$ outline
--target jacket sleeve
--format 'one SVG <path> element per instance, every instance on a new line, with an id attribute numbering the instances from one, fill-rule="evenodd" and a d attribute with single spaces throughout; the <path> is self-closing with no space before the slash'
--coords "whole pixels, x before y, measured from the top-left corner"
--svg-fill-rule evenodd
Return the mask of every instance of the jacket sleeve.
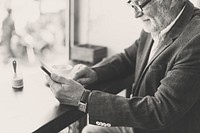
<path id="1" fill-rule="evenodd" d="M 97 125 L 104 123 L 106 123 L 102 125 L 113 126 L 128 126 L 137 128 L 148 129 L 161 129 L 165 127 L 169 126 L 169 124 L 174 123 L 182 118 L 198 102 L 200 95 L 200 46 L 199 44 L 200 40 L 200 34 L 191 40 L 188 44 L 181 48 L 174 61 L 173 66 L 166 74 L 166 75 L 161 81 L 161 83 L 156 92 L 153 96 L 137 97 L 133 97 L 130 99 L 98 91 L 93 91 L 89 100 L 88 103 L 89 123 Z"/>
<path id="2" fill-rule="evenodd" d="M 124 53 L 117 54 L 111 57 L 106 59 L 102 62 L 100 63 L 102 64 L 92 68 L 94 70 L 95 70 L 98 76 L 98 80 L 97 82 L 107 81 L 112 79 L 112 80 L 116 79 L 120 79 L 120 78 L 129 76 L 134 74 L 135 68 L 136 57 L 137 53 L 137 49 L 140 42 L 140 39 L 139 39 L 135 41 L 134 44 L 124 50 Z"/>

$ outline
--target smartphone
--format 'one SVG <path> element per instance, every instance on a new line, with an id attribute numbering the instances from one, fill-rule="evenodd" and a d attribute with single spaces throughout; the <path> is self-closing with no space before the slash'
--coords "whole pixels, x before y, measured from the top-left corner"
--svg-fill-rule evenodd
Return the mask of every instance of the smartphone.
<path id="1" fill-rule="evenodd" d="M 42 62 L 40 60 L 41 66 L 40 67 L 44 72 L 50 76 L 51 76 L 52 71 Z"/>
<path id="2" fill-rule="evenodd" d="M 40 67 L 46 74 L 49 74 L 47 75 L 51 76 L 51 72 L 52 73 L 50 69 L 47 67 L 43 65 Z"/>

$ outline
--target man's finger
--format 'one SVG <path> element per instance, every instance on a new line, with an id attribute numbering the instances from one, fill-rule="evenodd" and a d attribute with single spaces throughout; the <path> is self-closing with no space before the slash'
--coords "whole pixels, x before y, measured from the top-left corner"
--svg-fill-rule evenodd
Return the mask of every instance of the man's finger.
<path id="1" fill-rule="evenodd" d="M 74 67 L 71 74 L 72 79 L 76 80 L 80 78 L 85 77 L 83 76 L 87 73 L 86 72 L 84 69 L 86 68 L 85 65 L 79 64 L 75 66 Z"/>
<path id="2" fill-rule="evenodd" d="M 62 84 L 67 83 L 68 83 L 68 79 L 65 78 L 65 77 L 58 75 L 54 73 L 52 73 L 51 77 L 54 81 Z"/>
<path id="3" fill-rule="evenodd" d="M 89 78 L 81 78 L 76 81 L 83 85 L 88 85 L 90 80 Z"/>
<path id="4" fill-rule="evenodd" d="M 56 82 L 53 80 L 48 76 L 46 76 L 46 80 L 47 78 L 48 83 L 50 86 L 51 91 L 54 93 L 59 89 L 62 87 L 60 83 Z"/>

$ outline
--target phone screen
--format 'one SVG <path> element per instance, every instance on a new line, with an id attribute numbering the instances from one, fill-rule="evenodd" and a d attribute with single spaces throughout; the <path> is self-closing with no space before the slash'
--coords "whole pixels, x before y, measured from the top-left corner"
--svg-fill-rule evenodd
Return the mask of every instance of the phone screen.
<path id="1" fill-rule="evenodd" d="M 42 65 L 41 68 L 44 72 L 46 72 L 50 77 L 51 75 L 51 73 L 50 68 L 49 70 L 46 66 Z"/>
<path id="2" fill-rule="evenodd" d="M 52 73 L 50 69 L 42 62 L 44 61 L 39 60 L 40 62 L 41 67 L 40 65 L 40 67 L 44 72 L 50 76 L 51 76 L 51 72 Z"/>

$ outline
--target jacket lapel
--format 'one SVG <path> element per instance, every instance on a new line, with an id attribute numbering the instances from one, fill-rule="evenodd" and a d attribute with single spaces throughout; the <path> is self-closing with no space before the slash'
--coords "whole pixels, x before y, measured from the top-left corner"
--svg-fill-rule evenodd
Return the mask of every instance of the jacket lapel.
<path id="1" fill-rule="evenodd" d="M 138 71 L 138 76 L 136 77 L 140 77 L 140 76 L 142 73 L 147 63 L 150 52 L 153 42 L 153 40 L 150 34 L 149 33 L 146 41 L 146 47 L 144 47 L 143 53 L 141 57 L 140 56 L 141 60 L 140 58 L 141 64 L 140 62 L 137 68 L 139 68 Z"/>
<path id="2" fill-rule="evenodd" d="M 164 50 L 168 48 L 168 46 L 171 46 L 169 45 L 173 43 L 173 39 L 171 38 L 168 39 L 166 39 L 162 42 L 160 44 L 157 50 L 150 61 L 148 63 L 145 68 L 146 68 L 160 55 Z"/>
<path id="3" fill-rule="evenodd" d="M 160 46 L 153 56 L 152 58 L 148 63 L 149 64 L 145 64 L 145 65 L 140 73 L 140 75 L 135 85 L 136 89 L 134 92 L 134 90 L 132 90 L 134 95 L 138 94 L 140 84 L 148 68 L 156 58 L 158 58 L 160 54 L 168 48 L 173 41 L 174 40 L 170 39 L 164 42 L 161 42 L 162 46 L 161 44 Z M 145 60 L 146 60 L 147 63 L 148 59 L 149 55 L 148 54 Z M 150 50 L 147 52 L 150 53 Z"/>

